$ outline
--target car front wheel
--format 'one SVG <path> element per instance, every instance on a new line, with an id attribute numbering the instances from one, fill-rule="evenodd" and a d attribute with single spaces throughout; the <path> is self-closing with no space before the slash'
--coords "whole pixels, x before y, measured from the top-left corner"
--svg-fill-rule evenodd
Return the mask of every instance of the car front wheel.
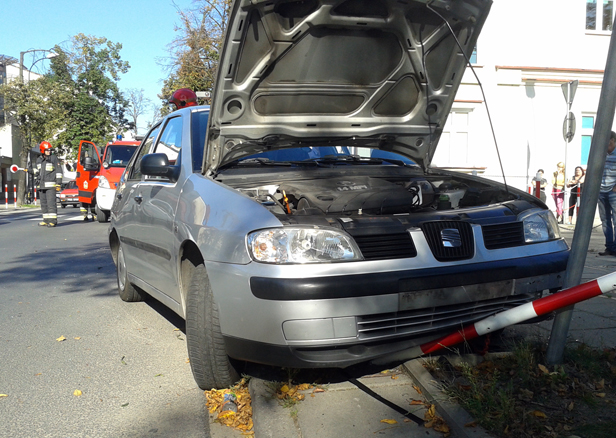
<path id="1" fill-rule="evenodd" d="M 120 298 L 124 301 L 129 302 L 143 301 L 143 294 L 131 284 L 128 279 L 128 274 L 122 245 L 118 245 L 117 264 L 117 281 Z"/>
<path id="2" fill-rule="evenodd" d="M 186 326 L 187 344 L 190 363 L 194 378 L 200 388 L 204 390 L 219 389 L 231 386 L 239 379 L 239 375 L 233 366 L 226 352 L 222 335 L 219 324 L 218 312 L 204 264 L 201 264 L 193 268 L 187 295 Z"/>

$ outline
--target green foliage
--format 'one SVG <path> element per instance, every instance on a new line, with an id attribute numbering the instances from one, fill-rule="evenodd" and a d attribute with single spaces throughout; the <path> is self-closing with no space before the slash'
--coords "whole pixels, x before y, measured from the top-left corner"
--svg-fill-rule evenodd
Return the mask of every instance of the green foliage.
<path id="1" fill-rule="evenodd" d="M 182 24 L 176 28 L 178 35 L 169 46 L 171 64 L 166 66 L 170 69 L 169 77 L 165 81 L 159 97 L 161 101 L 161 113 L 165 114 L 169 112 L 167 101 L 174 91 L 180 88 L 189 88 L 195 91 L 211 91 L 216 77 L 220 52 L 228 22 L 231 0 L 195 0 L 193 3 L 194 7 L 186 11 L 177 10 Z"/>
<path id="2" fill-rule="evenodd" d="M 126 73 L 130 67 L 127 61 L 122 61 L 120 56 L 121 44 L 111 42 L 106 39 L 82 34 L 72 37 L 69 47 L 65 48 L 58 46 L 54 47 L 54 52 L 60 55 L 52 59 L 49 80 L 60 83 L 74 96 L 68 105 L 66 129 L 58 134 L 58 141 L 75 153 L 81 140 L 88 140 L 98 144 L 103 144 L 112 139 L 115 134 L 133 128 L 133 123 L 128 122 L 125 112 L 129 104 L 118 88 L 117 82 L 121 74 Z"/>

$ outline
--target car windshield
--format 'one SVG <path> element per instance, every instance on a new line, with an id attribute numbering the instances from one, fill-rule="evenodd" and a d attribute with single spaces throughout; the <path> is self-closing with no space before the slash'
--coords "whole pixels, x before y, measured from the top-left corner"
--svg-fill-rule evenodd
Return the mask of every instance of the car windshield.
<path id="1" fill-rule="evenodd" d="M 66 184 L 65 189 L 75 189 L 77 188 L 76 181 L 72 180 L 74 181 L 70 181 Z"/>
<path id="2" fill-rule="evenodd" d="M 137 146 L 129 145 L 112 145 L 107 147 L 106 155 L 103 162 L 107 162 L 111 167 L 126 167 L 132 156 L 137 148 Z"/>
<path id="3" fill-rule="evenodd" d="M 248 160 L 259 159 L 264 159 L 276 162 L 295 162 L 326 161 L 328 162 L 337 161 L 345 163 L 359 163 L 372 162 L 388 164 L 401 164 L 416 165 L 413 161 L 401 155 L 391 152 L 376 149 L 364 148 L 349 148 L 345 146 L 321 146 L 319 147 L 302 147 L 281 149 L 273 151 L 262 152 L 245 157 L 239 160 L 241 162 Z"/>

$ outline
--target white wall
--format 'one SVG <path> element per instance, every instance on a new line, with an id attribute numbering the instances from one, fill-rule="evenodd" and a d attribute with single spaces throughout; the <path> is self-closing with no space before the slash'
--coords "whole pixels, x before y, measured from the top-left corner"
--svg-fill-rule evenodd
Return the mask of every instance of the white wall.
<path id="1" fill-rule="evenodd" d="M 583 115 L 596 115 L 611 32 L 585 31 L 586 0 L 494 0 L 493 6 L 477 44 L 477 63 L 475 70 L 484 88 L 485 100 L 470 69 L 466 72 L 452 110 L 470 109 L 469 124 L 469 157 L 466 163 L 447 163 L 445 143 L 444 152 L 437 149 L 433 163 L 438 166 L 447 165 L 486 167 L 484 176 L 502 182 L 500 166 L 487 116 L 486 101 L 490 112 L 505 174 L 509 185 L 525 190 L 537 169 L 544 168 L 548 177 L 554 171 L 558 162 L 566 160 L 568 178 L 572 174 L 575 166 L 581 164 L 581 127 Z M 561 85 L 573 80 L 580 81 L 571 110 L 576 117 L 577 127 L 573 140 L 566 145 L 562 131 L 567 108 Z"/>

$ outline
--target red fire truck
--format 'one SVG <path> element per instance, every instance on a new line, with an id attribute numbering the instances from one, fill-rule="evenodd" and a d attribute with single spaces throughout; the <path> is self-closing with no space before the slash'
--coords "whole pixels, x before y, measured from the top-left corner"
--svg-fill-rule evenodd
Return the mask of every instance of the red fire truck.
<path id="1" fill-rule="evenodd" d="M 107 144 L 102 155 L 95 144 L 89 141 L 82 140 L 79 146 L 78 159 L 76 167 L 77 173 L 76 179 L 78 190 L 79 201 L 88 204 L 95 206 L 96 215 L 99 222 L 107 222 L 117 184 L 124 170 L 140 143 L 139 141 L 115 141 Z"/>

